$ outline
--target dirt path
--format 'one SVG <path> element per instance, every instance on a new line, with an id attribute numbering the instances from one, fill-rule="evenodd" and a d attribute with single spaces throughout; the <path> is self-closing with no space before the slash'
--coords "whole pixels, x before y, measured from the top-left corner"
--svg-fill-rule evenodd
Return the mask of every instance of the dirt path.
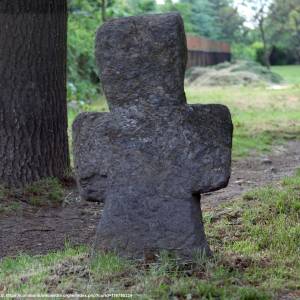
<path id="1" fill-rule="evenodd" d="M 6 256 L 14 256 L 21 252 L 33 254 L 43 254 L 52 250 L 63 249 L 66 241 L 76 245 L 90 243 L 93 238 L 103 204 L 80 201 L 75 191 L 67 197 L 63 207 L 57 208 L 34 208 L 31 206 L 25 206 L 20 213 L 8 216 L 0 215 L 0 258 Z M 265 185 L 273 181 L 277 181 L 283 177 L 292 175 L 297 167 L 300 168 L 300 142 L 293 141 L 283 146 L 278 146 L 274 148 L 273 152 L 268 155 L 263 155 L 253 156 L 245 160 L 233 162 L 232 173 L 232 177 L 228 188 L 208 195 L 204 195 L 202 199 L 202 205 L 204 209 L 208 209 L 239 196 L 246 191 L 256 187 Z"/>
<path id="2" fill-rule="evenodd" d="M 211 208 L 215 206 L 237 197 L 251 189 L 266 185 L 274 181 L 278 181 L 284 177 L 293 175 L 296 169 L 300 167 L 300 141 L 292 141 L 284 145 L 275 146 L 270 154 L 252 156 L 246 159 L 233 162 L 231 179 L 227 188 L 216 192 L 203 195 L 201 200 L 203 208 Z"/>

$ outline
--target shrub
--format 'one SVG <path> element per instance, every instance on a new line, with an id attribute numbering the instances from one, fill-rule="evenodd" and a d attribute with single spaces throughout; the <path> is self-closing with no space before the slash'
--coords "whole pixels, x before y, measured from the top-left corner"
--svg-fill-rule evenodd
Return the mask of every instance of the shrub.
<path id="1" fill-rule="evenodd" d="M 88 102 L 97 98 L 100 93 L 100 88 L 99 79 L 97 73 L 94 55 L 94 42 L 96 30 L 101 24 L 100 10 L 87 2 L 85 2 L 85 6 L 78 10 L 75 7 L 70 11 L 68 23 L 68 60 L 67 64 L 68 80 L 68 101 Z"/>

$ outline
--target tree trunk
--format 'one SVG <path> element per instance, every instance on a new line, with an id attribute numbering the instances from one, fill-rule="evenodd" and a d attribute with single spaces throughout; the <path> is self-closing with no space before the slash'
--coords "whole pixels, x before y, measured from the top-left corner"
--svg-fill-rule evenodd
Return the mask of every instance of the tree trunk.
<path id="1" fill-rule="evenodd" d="M 62 177 L 69 166 L 67 131 L 66 80 L 66 48 L 67 26 L 67 7 L 66 0 L 0 0 L 0 7 L 0 183 L 10 186 L 18 187 L 46 177 Z"/>
<path id="2" fill-rule="evenodd" d="M 271 53 L 268 49 L 268 47 L 265 34 L 264 25 L 264 21 L 262 18 L 259 23 L 259 27 L 263 43 L 264 50 L 264 54 L 263 58 L 265 66 L 269 69 L 270 69 L 270 57 Z"/>
<path id="3" fill-rule="evenodd" d="M 101 0 L 101 8 L 102 22 L 105 22 L 106 20 L 106 0 Z"/>

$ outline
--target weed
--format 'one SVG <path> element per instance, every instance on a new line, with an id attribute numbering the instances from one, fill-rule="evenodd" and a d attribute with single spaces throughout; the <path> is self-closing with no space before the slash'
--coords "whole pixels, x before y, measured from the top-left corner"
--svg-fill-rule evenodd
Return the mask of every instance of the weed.
<path id="1" fill-rule="evenodd" d="M 45 204 L 60 204 L 63 200 L 64 193 L 63 188 L 61 184 L 57 178 L 47 178 L 41 180 L 25 186 L 23 190 L 23 196 L 30 204 L 38 206 Z"/>
<path id="2" fill-rule="evenodd" d="M 16 188 L 0 187 L 0 213 L 7 213 L 18 212 L 21 207 L 21 202 L 25 202 L 30 204 L 34 206 L 53 205 L 57 205 L 61 204 L 64 199 L 64 190 L 62 185 L 60 181 L 56 178 L 46 178 L 39 181 L 29 184 L 22 188 Z"/>

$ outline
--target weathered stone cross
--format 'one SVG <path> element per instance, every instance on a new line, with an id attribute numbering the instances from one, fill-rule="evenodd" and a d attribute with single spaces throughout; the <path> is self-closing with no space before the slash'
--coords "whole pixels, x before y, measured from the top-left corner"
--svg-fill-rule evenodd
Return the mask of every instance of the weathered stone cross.
<path id="1" fill-rule="evenodd" d="M 97 232 L 97 248 L 104 250 L 116 250 L 119 254 L 131 257 L 141 257 L 149 251 L 158 251 L 162 249 L 173 250 L 184 256 L 191 256 L 194 251 L 203 251 L 209 253 L 201 218 L 200 194 L 224 188 L 227 184 L 230 176 L 232 129 L 231 117 L 227 108 L 221 105 L 187 105 L 184 90 L 184 76 L 187 53 L 183 21 L 178 13 L 124 18 L 108 21 L 98 31 L 96 41 L 96 59 L 101 72 L 101 80 L 110 108 L 110 113 L 84 113 L 79 116 L 73 125 L 75 164 L 81 195 L 85 198 L 96 200 L 105 199 L 105 204 Z"/>

